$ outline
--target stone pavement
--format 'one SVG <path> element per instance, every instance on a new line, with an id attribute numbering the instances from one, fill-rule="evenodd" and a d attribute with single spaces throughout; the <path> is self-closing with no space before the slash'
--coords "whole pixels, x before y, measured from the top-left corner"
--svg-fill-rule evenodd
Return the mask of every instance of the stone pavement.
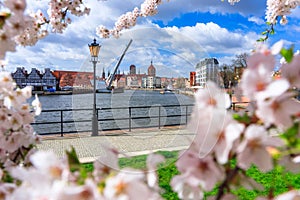
<path id="1" fill-rule="evenodd" d="M 173 128 L 155 129 L 149 129 L 135 130 L 131 132 L 125 131 L 111 131 L 99 132 L 99 136 L 90 136 L 90 133 L 81 133 L 69 135 L 64 137 L 56 136 L 52 137 L 46 136 L 42 136 L 42 144 L 37 145 L 39 150 L 51 150 L 61 157 L 64 155 L 66 150 L 70 150 L 72 145 L 74 147 L 78 155 L 79 159 L 82 163 L 87 162 L 91 162 L 100 157 L 104 156 L 107 147 L 114 147 L 120 152 L 121 156 L 130 156 L 146 154 L 157 151 L 162 150 L 168 151 L 188 149 L 194 137 L 193 133 L 180 127 L 171 127 Z"/>

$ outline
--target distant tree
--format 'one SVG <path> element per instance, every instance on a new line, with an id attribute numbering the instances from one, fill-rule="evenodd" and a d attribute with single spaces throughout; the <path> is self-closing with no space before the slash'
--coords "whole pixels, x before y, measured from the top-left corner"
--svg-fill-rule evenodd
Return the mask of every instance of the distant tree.
<path id="1" fill-rule="evenodd" d="M 176 79 L 176 87 L 179 88 L 185 88 L 186 86 L 185 81 L 186 79 L 182 77 L 180 77 Z"/>
<path id="2" fill-rule="evenodd" d="M 162 88 L 166 88 L 170 85 L 172 85 L 172 82 L 170 80 L 166 80 L 166 81 L 162 83 Z"/>
<path id="3" fill-rule="evenodd" d="M 250 55 L 246 53 L 242 53 L 242 54 L 237 55 L 236 54 L 235 59 L 232 60 L 232 66 L 234 73 L 233 72 L 234 79 L 232 81 L 234 87 L 239 81 L 242 76 L 243 69 L 247 68 L 247 57 Z"/>
<path id="4" fill-rule="evenodd" d="M 233 66 L 226 64 L 224 64 L 220 66 L 220 74 L 223 81 L 224 88 L 228 88 L 231 87 L 234 82 L 234 71 Z"/>
<path id="5" fill-rule="evenodd" d="M 241 53 L 243 54 L 239 54 L 234 57 L 236 58 L 232 60 L 233 66 L 234 67 L 241 67 L 246 68 L 247 66 L 247 61 L 246 63 L 247 57 L 250 55 L 246 53 Z"/>

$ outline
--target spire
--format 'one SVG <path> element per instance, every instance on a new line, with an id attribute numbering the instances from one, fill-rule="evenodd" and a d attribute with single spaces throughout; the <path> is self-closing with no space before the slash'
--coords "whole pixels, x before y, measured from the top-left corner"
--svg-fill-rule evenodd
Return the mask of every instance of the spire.
<path id="1" fill-rule="evenodd" d="M 102 79 L 105 79 L 105 71 L 103 66 L 102 77 Z"/>

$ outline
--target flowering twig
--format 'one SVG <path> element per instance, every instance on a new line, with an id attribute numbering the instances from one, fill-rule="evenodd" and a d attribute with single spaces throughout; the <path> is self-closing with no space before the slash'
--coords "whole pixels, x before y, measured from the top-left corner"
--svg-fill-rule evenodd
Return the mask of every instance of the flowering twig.
<path id="1" fill-rule="evenodd" d="M 226 174 L 226 178 L 225 179 L 222 183 L 218 188 L 218 192 L 216 198 L 214 199 L 219 200 L 220 200 L 224 194 L 224 191 L 225 189 L 235 177 L 240 169 L 237 165 L 231 170 L 230 171 L 230 172 Z"/>

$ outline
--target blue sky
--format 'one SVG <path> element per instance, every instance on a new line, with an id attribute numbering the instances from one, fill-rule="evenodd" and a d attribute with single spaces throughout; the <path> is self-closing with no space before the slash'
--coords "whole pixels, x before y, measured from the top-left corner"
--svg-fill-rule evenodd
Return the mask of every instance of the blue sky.
<path id="1" fill-rule="evenodd" d="M 8 64 L 5 69 L 12 72 L 18 67 L 25 67 L 29 72 L 32 67 L 42 70 L 47 67 L 53 69 L 83 71 L 92 71 L 92 65 L 89 61 L 89 51 L 87 46 L 95 36 L 102 46 L 99 56 L 100 61 L 97 67 L 97 74 L 102 73 L 103 68 L 107 71 L 113 68 L 129 40 L 133 38 L 133 42 L 120 66 L 120 71 L 127 73 L 131 64 L 136 65 L 138 72 L 144 73 L 152 60 L 159 76 L 181 77 L 189 77 L 189 71 L 193 71 L 196 64 L 206 57 L 214 57 L 218 59 L 220 64 L 230 64 L 235 55 L 243 53 L 248 53 L 256 46 L 256 40 L 260 38 L 262 33 L 267 27 L 264 20 L 265 16 L 266 0 L 242 0 L 233 6 L 220 0 L 174 0 L 166 1 L 159 7 L 157 15 L 146 18 L 140 18 L 134 28 L 124 31 L 119 39 L 112 38 L 108 39 L 103 39 L 96 35 L 95 30 L 98 25 L 104 25 L 111 29 L 117 19 L 121 14 L 131 11 L 134 7 L 139 6 L 142 0 L 114 0 L 100 1 L 84 0 L 85 4 L 92 9 L 90 16 L 78 18 L 72 17 L 73 22 L 64 34 L 51 34 L 33 47 L 19 48 L 17 52 L 7 54 Z M 288 18 L 289 22 L 286 26 L 275 25 L 275 33 L 266 43 L 271 45 L 280 39 L 284 40 L 287 47 L 293 43 L 296 49 L 300 49 L 300 29 L 299 25 L 300 17 L 300 9 L 296 9 Z M 46 9 L 47 1 L 28 0 L 28 10 Z"/>

